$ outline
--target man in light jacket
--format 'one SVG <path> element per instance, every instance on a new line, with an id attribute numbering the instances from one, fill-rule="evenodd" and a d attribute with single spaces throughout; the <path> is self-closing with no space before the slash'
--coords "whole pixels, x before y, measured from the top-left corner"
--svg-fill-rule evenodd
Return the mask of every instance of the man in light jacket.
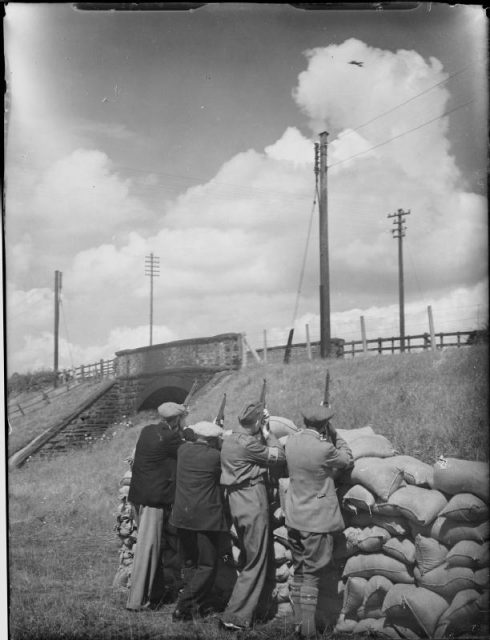
<path id="1" fill-rule="evenodd" d="M 352 453 L 346 442 L 337 433 L 331 422 L 333 413 L 329 407 L 318 405 L 302 411 L 306 429 L 288 437 L 285 450 L 290 480 L 285 506 L 286 524 L 293 557 L 294 579 L 289 589 L 293 605 L 296 631 L 306 638 L 316 637 L 315 615 L 321 576 L 331 562 L 333 547 L 333 533 L 343 530 L 344 524 L 334 484 L 334 469 L 347 469 L 353 465 Z"/>

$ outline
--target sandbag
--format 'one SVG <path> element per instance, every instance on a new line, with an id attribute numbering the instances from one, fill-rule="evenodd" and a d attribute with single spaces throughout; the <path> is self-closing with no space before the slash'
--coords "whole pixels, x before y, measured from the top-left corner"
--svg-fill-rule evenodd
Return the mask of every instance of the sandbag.
<path id="1" fill-rule="evenodd" d="M 479 600 L 480 594 L 475 590 L 471 589 L 467 589 L 459 592 L 455 595 L 450 605 L 441 616 L 438 622 L 434 635 L 435 638 L 442 638 L 472 631 L 472 627 L 480 622 L 482 616 L 482 612 L 479 606 Z"/>
<path id="2" fill-rule="evenodd" d="M 284 417 L 274 416 L 270 416 L 269 421 L 269 428 L 271 432 L 276 438 L 280 438 L 286 436 L 296 433 L 302 430 L 295 423 L 289 419 Z"/>
<path id="3" fill-rule="evenodd" d="M 488 503 L 489 499 L 489 465 L 485 462 L 469 461 L 456 458 L 441 458 L 434 465 L 434 474 L 433 487 L 445 493 L 452 495 L 459 493 L 471 493 Z"/>
<path id="4" fill-rule="evenodd" d="M 476 570 L 489 566 L 489 542 L 481 544 L 474 541 L 463 540 L 455 544 L 448 553 L 446 560 L 448 566 L 453 567 L 467 567 Z"/>
<path id="5" fill-rule="evenodd" d="M 441 511 L 439 515 L 461 523 L 475 525 L 487 520 L 489 515 L 488 506 L 482 499 L 470 493 L 458 493 L 452 496 L 445 508 Z"/>
<path id="6" fill-rule="evenodd" d="M 366 425 L 366 426 L 358 428 L 350 429 L 344 429 L 340 428 L 336 429 L 337 433 L 349 446 L 357 439 L 364 436 L 369 435 L 375 435 L 374 431 L 370 425 Z"/>
<path id="7" fill-rule="evenodd" d="M 274 617 L 281 619 L 287 619 L 292 617 L 293 611 L 292 606 L 290 602 L 281 602 L 277 603 L 277 607 L 276 612 Z"/>
<path id="8" fill-rule="evenodd" d="M 393 583 L 386 577 L 379 575 L 375 575 L 368 580 L 364 593 L 363 601 L 358 610 L 358 619 L 369 618 L 379 618 L 384 617 L 382 610 L 382 606 L 386 594 L 393 585 Z"/>
<path id="9" fill-rule="evenodd" d="M 290 576 L 290 573 L 288 565 L 286 563 L 276 567 L 275 574 L 275 578 L 276 582 L 287 582 Z"/>
<path id="10" fill-rule="evenodd" d="M 357 624 L 356 620 L 351 618 L 346 620 L 342 614 L 341 614 L 335 626 L 334 631 L 336 633 L 351 633 Z"/>
<path id="11" fill-rule="evenodd" d="M 364 457 L 355 461 L 352 469 L 349 474 L 352 484 L 360 484 L 367 488 L 379 498 L 386 501 L 394 491 L 405 485 L 402 471 L 387 458 Z"/>
<path id="12" fill-rule="evenodd" d="M 458 592 L 467 589 L 476 589 L 481 587 L 481 579 L 471 569 L 464 567 L 448 567 L 445 565 L 441 565 L 422 575 L 416 566 L 414 570 L 414 575 L 418 585 L 438 594 L 450 602 Z"/>
<path id="13" fill-rule="evenodd" d="M 343 600 L 341 614 L 343 617 L 352 618 L 352 617 L 357 618 L 357 611 L 362 603 L 367 582 L 366 578 L 353 576 L 348 578 L 346 582 L 343 594 Z"/>
<path id="14" fill-rule="evenodd" d="M 371 435 L 363 435 L 353 440 L 350 445 L 354 460 L 364 457 L 370 457 L 385 458 L 394 456 L 397 452 L 389 440 L 384 436 L 377 434 Z"/>
<path id="15" fill-rule="evenodd" d="M 427 537 L 417 534 L 415 537 L 414 547 L 415 545 L 415 559 L 418 569 L 422 575 L 445 563 L 448 552 L 447 547 L 443 545 L 438 541 L 433 538 Z"/>
<path id="16" fill-rule="evenodd" d="M 385 529 L 393 536 L 407 536 L 410 532 L 410 528 L 406 519 L 399 516 L 378 515 L 378 514 L 371 515 L 365 512 L 360 512 L 356 514 L 346 514 L 345 519 L 346 523 L 352 526 L 363 527 L 376 525 Z"/>
<path id="17" fill-rule="evenodd" d="M 457 522 L 448 518 L 438 517 L 434 522 L 430 530 L 430 535 L 444 544 L 448 546 L 453 546 L 458 542 L 465 540 L 472 540 L 476 542 L 482 543 L 490 538 L 490 522 L 487 520 L 477 525 L 466 524 Z"/>
<path id="18" fill-rule="evenodd" d="M 375 498 L 369 490 L 360 484 L 356 484 L 348 489 L 347 491 L 339 496 L 341 501 L 342 508 L 357 512 L 358 510 L 371 511 L 371 509 L 375 503 Z"/>
<path id="19" fill-rule="evenodd" d="M 382 608 L 388 622 L 406 625 L 416 633 L 418 627 L 422 632 L 421 637 L 425 636 L 432 637 L 438 621 L 443 612 L 448 608 L 448 604 L 444 598 L 424 588 L 419 588 L 412 585 L 398 585 L 393 586 L 386 595 Z"/>
<path id="20" fill-rule="evenodd" d="M 381 553 L 372 553 L 370 554 L 359 554 L 348 558 L 342 574 L 343 578 L 352 577 L 363 577 L 368 579 L 376 575 L 380 575 L 386 577 L 394 583 L 405 583 L 410 584 L 414 582 L 414 578 L 408 571 L 406 565 L 395 559 L 387 556 Z"/>
<path id="21" fill-rule="evenodd" d="M 353 634 L 372 633 L 382 632 L 385 620 L 385 617 L 379 618 L 366 618 L 359 621 L 355 626 L 352 631 Z"/>
<path id="22" fill-rule="evenodd" d="M 279 478 L 278 481 L 280 507 L 285 514 L 286 510 L 285 507 L 286 499 L 286 495 L 289 488 L 290 478 Z"/>
<path id="23" fill-rule="evenodd" d="M 273 590 L 272 597 L 276 603 L 283 603 L 290 602 L 289 595 L 289 587 L 287 581 L 282 583 L 276 583 L 275 587 Z"/>
<path id="24" fill-rule="evenodd" d="M 389 556 L 394 558 L 402 562 L 408 566 L 412 566 L 415 562 L 415 545 L 410 539 L 406 538 L 402 539 L 393 537 L 386 541 L 383 545 L 382 552 Z"/>
<path id="25" fill-rule="evenodd" d="M 429 488 L 433 488 L 433 479 L 434 471 L 432 466 L 408 455 L 395 455 L 392 460 L 403 472 L 404 479 L 407 484 Z"/>
<path id="26" fill-rule="evenodd" d="M 412 485 L 407 485 L 392 493 L 388 499 L 388 503 L 396 506 L 399 510 L 406 518 L 424 526 L 428 525 L 435 520 L 441 510 L 447 505 L 448 501 L 441 492 Z"/>
<path id="27" fill-rule="evenodd" d="M 282 544 L 280 542 L 274 541 L 273 544 L 274 559 L 276 565 L 280 565 L 291 560 L 291 552 Z"/>

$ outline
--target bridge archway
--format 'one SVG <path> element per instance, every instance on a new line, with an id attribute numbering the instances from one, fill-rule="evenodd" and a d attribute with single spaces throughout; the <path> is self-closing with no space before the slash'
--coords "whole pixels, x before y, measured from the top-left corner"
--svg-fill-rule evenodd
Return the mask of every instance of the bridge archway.
<path id="1" fill-rule="evenodd" d="M 139 394 L 136 411 L 155 409 L 161 404 L 165 402 L 175 402 L 179 404 L 183 403 L 188 393 L 192 386 L 194 380 L 193 376 L 165 374 L 156 378 L 152 378 L 148 385 L 143 388 Z"/>

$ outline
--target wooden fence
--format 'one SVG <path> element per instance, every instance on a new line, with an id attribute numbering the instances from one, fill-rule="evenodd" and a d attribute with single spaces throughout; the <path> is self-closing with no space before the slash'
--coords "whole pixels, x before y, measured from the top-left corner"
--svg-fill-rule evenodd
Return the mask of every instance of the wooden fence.
<path id="1" fill-rule="evenodd" d="M 315 341 L 298 343 L 277 346 L 254 349 L 244 337 L 244 365 L 253 358 L 257 362 L 265 363 L 295 361 L 300 361 L 315 359 L 320 357 L 320 341 Z M 404 343 L 404 351 L 408 353 L 420 351 L 435 350 L 452 347 L 461 347 L 470 345 L 479 339 L 478 332 L 472 331 L 442 332 L 433 334 L 433 340 L 429 333 L 405 336 Z M 379 338 L 364 340 L 356 340 L 347 342 L 339 339 L 332 340 L 333 350 L 331 357 L 352 357 L 371 354 L 384 354 L 389 353 L 393 354 L 401 352 L 401 341 L 400 337 Z"/>
<path id="2" fill-rule="evenodd" d="M 12 399 L 8 404 L 8 416 L 25 415 L 30 412 L 50 403 L 52 399 L 56 398 L 66 393 L 76 385 L 85 382 L 98 382 L 105 378 L 112 378 L 115 374 L 115 360 L 104 360 L 102 358 L 99 362 L 84 365 L 71 369 L 66 369 L 59 372 L 57 384 L 51 388 L 39 390 L 39 396 L 29 399 L 29 402 L 20 402 Z"/>

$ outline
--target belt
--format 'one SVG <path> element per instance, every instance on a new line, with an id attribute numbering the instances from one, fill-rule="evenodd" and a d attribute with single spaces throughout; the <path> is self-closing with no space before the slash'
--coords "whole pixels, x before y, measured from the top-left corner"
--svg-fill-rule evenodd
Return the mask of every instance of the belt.
<path id="1" fill-rule="evenodd" d="M 264 479 L 262 475 L 257 478 L 249 479 L 244 481 L 240 483 L 229 485 L 225 485 L 224 488 L 228 493 L 245 488 L 246 488 L 260 484 L 264 484 Z"/>

